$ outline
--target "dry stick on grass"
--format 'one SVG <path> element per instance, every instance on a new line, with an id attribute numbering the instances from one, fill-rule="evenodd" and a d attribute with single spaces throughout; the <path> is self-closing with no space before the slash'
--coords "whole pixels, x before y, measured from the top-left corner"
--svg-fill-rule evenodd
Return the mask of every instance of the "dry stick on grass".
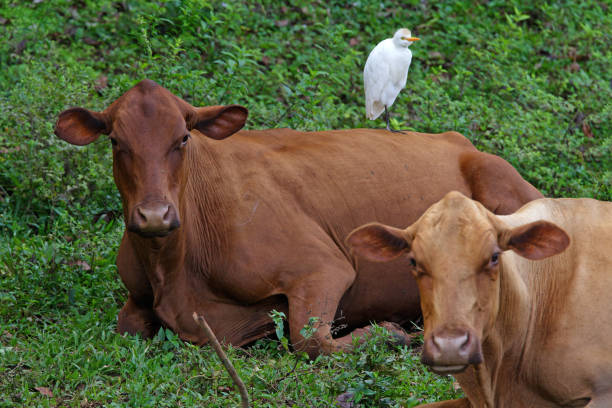
<path id="1" fill-rule="evenodd" d="M 196 323 L 202 328 L 209 340 L 213 348 L 225 367 L 232 379 L 239 389 L 241 397 L 241 408 L 249 408 L 248 394 L 245 386 L 243 382 L 240 378 L 231 362 L 223 350 L 219 342 L 203 316 L 199 316 L 195 311 L 192 316 Z"/>

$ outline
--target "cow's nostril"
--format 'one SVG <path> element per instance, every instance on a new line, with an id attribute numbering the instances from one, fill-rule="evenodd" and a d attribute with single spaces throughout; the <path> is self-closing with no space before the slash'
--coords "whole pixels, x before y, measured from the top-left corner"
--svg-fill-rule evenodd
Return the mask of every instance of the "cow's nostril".
<path id="1" fill-rule="evenodd" d="M 142 221 L 146 223 L 147 219 L 146 212 L 141 210 L 141 208 L 139 207 L 137 207 L 137 213 L 139 217 L 140 217 Z"/>
<path id="2" fill-rule="evenodd" d="M 162 218 L 164 222 L 169 222 L 170 220 L 171 214 L 170 209 L 170 205 L 167 205 Z"/>
<path id="3" fill-rule="evenodd" d="M 432 343 L 435 349 L 438 350 L 440 349 L 440 344 L 438 342 L 438 338 L 436 336 L 432 335 Z"/>
<path id="4" fill-rule="evenodd" d="M 469 348 L 470 342 L 470 338 L 471 340 L 469 333 L 467 333 L 461 338 L 465 340 L 461 343 L 460 348 L 461 351 L 464 351 Z M 458 340 L 461 341 L 461 339 Z"/>

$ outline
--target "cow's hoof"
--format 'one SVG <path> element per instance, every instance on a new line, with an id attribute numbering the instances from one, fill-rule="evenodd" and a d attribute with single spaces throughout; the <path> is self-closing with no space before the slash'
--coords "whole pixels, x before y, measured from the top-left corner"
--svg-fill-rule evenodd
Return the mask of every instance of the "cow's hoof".
<path id="1" fill-rule="evenodd" d="M 407 333 L 399 324 L 392 322 L 382 322 L 378 325 L 384 328 L 390 333 L 390 337 L 387 344 L 394 346 L 407 346 L 411 344 L 413 336 Z"/>
<path id="2" fill-rule="evenodd" d="M 120 311 L 119 313 L 116 331 L 120 334 L 139 335 L 145 338 L 151 338 L 155 336 L 159 330 L 161 324 L 152 309 L 142 308 L 136 306 L 134 302 L 129 300 Z"/>

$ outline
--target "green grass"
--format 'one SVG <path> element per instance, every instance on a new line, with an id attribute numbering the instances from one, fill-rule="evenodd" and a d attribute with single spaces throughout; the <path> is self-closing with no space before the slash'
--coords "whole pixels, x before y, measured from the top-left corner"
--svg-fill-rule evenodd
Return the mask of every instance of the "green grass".
<path id="1" fill-rule="evenodd" d="M 248 128 L 289 127 L 308 130 L 382 126 L 382 122 L 365 121 L 361 70 L 371 47 L 403 25 L 423 39 L 412 46 L 414 56 L 407 87 L 392 108 L 394 125 L 425 132 L 456 130 L 468 136 L 480 149 L 503 156 L 547 196 L 585 196 L 612 201 L 612 47 L 612 4 L 594 1 L 481 2 L 464 0 L 445 2 L 359 0 L 355 2 L 210 2 L 193 0 L 157 2 L 90 0 L 1 1 L 0 8 L 0 156 L 0 406 L 136 406 L 236 406 L 238 401 L 230 381 L 211 349 L 194 347 L 165 332 L 152 341 L 114 334 L 117 312 L 127 296 L 113 265 L 122 229 L 121 204 L 112 180 L 109 142 L 103 138 L 86 148 L 74 148 L 51 133 L 59 111 L 74 105 L 100 110 L 142 78 L 151 78 L 195 105 L 241 103 L 250 109 Z M 282 350 L 278 340 L 265 340 L 248 349 L 228 350 L 248 387 L 255 406 L 329 407 L 339 394 L 351 390 L 363 406 L 412 406 L 423 400 L 438 400 L 459 396 L 448 379 L 432 375 L 419 364 L 416 350 L 381 347 L 381 333 L 355 353 L 322 357 L 312 362 Z M 49 387 L 54 397 L 44 396 L 36 387 Z"/>

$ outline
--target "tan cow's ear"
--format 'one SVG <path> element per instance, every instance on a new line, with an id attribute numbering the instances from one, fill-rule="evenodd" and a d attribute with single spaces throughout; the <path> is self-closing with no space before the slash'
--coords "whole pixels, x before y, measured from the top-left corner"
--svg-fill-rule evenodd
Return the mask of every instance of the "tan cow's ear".
<path id="1" fill-rule="evenodd" d="M 195 108 L 186 119 L 189 130 L 196 129 L 205 135 L 214 139 L 221 140 L 231 135 L 241 129 L 244 125 L 248 115 L 248 111 L 245 107 L 238 105 L 230 105 L 226 106 L 214 106 Z"/>
<path id="2" fill-rule="evenodd" d="M 408 234 L 403 230 L 376 223 L 370 223 L 357 228 L 350 233 L 346 239 L 346 243 L 353 253 L 371 261 L 380 262 L 390 261 L 398 257 L 402 254 L 410 250 L 410 244 Z"/>
<path id="3" fill-rule="evenodd" d="M 69 143 L 80 146 L 89 144 L 97 139 L 101 133 L 108 134 L 112 131 L 109 118 L 105 113 L 96 112 L 81 108 L 72 108 L 62 112 L 59 116 L 58 120 L 56 124 L 54 133 L 59 137 Z"/>
<path id="4" fill-rule="evenodd" d="M 535 260 L 543 259 L 563 252 L 570 245 L 570 239 L 566 232 L 556 225 L 550 222 L 541 220 L 503 231 L 500 235 L 499 240 L 500 248 L 504 250 L 509 249 L 528 259 Z"/>

